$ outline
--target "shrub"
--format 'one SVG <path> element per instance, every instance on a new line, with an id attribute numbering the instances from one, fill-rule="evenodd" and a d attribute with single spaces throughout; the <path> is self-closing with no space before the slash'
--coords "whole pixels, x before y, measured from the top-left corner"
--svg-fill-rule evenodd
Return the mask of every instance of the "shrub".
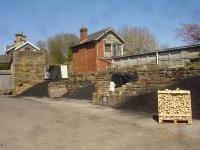
<path id="1" fill-rule="evenodd" d="M 72 49 L 73 48 L 69 47 L 67 53 L 67 61 L 70 62 L 72 61 L 72 56 L 73 54 Z"/>
<path id="2" fill-rule="evenodd" d="M 10 70 L 10 64 L 0 64 L 0 70 Z"/>
<path id="3" fill-rule="evenodd" d="M 186 67 L 199 68 L 200 68 L 200 61 L 196 62 L 190 62 L 186 63 Z"/>

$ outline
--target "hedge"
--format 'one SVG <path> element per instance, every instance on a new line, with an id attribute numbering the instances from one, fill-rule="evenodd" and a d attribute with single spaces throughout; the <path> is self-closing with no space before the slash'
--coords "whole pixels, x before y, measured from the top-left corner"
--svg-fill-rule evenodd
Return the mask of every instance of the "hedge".
<path id="1" fill-rule="evenodd" d="M 10 64 L 0 64 L 0 70 L 10 70 Z"/>

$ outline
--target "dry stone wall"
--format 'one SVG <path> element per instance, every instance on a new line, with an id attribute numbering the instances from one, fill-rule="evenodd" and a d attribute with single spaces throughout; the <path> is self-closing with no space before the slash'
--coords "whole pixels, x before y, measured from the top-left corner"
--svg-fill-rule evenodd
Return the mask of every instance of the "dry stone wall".
<path id="1" fill-rule="evenodd" d="M 94 103 L 99 104 L 106 105 L 119 108 L 125 108 L 132 109 L 136 111 L 143 111 L 157 114 L 157 91 L 167 89 L 174 89 L 178 88 L 191 91 L 192 101 L 193 117 L 200 117 L 200 92 L 199 94 L 200 88 L 200 69 L 188 68 L 172 68 L 154 67 L 150 67 L 142 68 L 138 67 L 136 68 L 131 68 L 112 71 L 108 71 L 103 73 L 99 73 L 97 76 L 96 87 L 96 91 L 93 95 L 93 99 Z M 128 72 L 130 71 L 136 71 L 139 75 L 139 79 L 135 82 L 131 82 L 121 86 L 123 87 L 116 88 L 115 92 L 109 92 L 109 83 L 111 80 L 111 76 L 113 72 Z"/>
<path id="2" fill-rule="evenodd" d="M 78 80 L 76 75 L 73 75 L 74 78 L 67 79 L 55 81 L 51 81 L 48 85 L 48 95 L 50 98 L 67 97 L 65 98 L 76 99 L 88 99 L 88 100 L 92 98 L 92 94 L 94 91 L 94 84 L 91 80 L 87 80 L 85 77 L 85 75 L 78 75 Z M 92 79 L 91 77 L 90 79 Z"/>
<path id="3" fill-rule="evenodd" d="M 44 52 L 42 51 L 33 51 L 29 49 L 22 51 L 15 51 L 13 54 L 13 68 L 12 73 L 14 77 L 14 90 L 15 94 L 18 94 L 39 83 L 43 81 L 44 81 L 44 69 L 46 62 L 46 56 Z"/>

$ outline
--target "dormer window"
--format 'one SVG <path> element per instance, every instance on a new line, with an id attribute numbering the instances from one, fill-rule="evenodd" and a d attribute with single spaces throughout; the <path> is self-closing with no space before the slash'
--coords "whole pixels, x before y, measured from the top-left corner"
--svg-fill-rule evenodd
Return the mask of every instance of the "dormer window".
<path id="1" fill-rule="evenodd" d="M 114 55 L 114 57 L 118 56 L 122 56 L 123 54 L 123 45 L 122 44 L 112 43 L 105 43 L 104 46 L 105 50 L 104 48 L 104 57 L 113 57 Z"/>

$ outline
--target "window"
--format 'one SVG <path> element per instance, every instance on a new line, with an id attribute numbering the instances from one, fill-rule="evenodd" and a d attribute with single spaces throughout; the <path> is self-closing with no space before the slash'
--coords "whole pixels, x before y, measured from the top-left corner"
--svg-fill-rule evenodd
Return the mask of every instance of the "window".
<path id="1" fill-rule="evenodd" d="M 105 44 L 105 46 L 104 57 L 111 57 L 111 44 Z"/>
<path id="2" fill-rule="evenodd" d="M 105 44 L 105 52 L 111 52 L 111 44 Z"/>
<path id="3" fill-rule="evenodd" d="M 110 44 L 106 43 L 105 44 L 104 58 L 105 57 L 120 56 L 122 56 L 122 52 L 123 54 L 122 49 L 123 51 L 122 47 L 123 49 L 122 45 L 120 44 L 115 43 L 117 44 L 108 43 Z"/>
<path id="4" fill-rule="evenodd" d="M 114 44 L 113 47 L 113 55 L 116 56 L 121 56 L 121 45 L 119 44 Z"/>

